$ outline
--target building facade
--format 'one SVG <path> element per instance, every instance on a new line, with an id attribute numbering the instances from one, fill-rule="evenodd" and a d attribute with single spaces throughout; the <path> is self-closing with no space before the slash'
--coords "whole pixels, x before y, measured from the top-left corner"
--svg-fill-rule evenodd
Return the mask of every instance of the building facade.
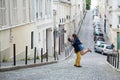
<path id="1" fill-rule="evenodd" d="M 17 45 L 16 46 L 16 55 L 18 60 L 24 58 L 25 56 L 25 47 L 28 46 L 28 55 L 29 57 L 33 57 L 34 48 L 36 47 L 37 49 L 37 54 L 39 54 L 42 47 L 45 53 L 47 48 L 49 52 L 52 53 L 52 47 L 49 46 L 54 43 L 49 43 L 49 39 L 51 41 L 53 41 L 53 33 L 52 31 L 53 27 L 52 10 L 51 5 L 52 7 L 52 0 L 10 0 L 12 1 L 6 0 L 0 0 L 0 20 L 0 45 L 1 61 L 5 56 L 5 58 L 10 59 L 14 58 L 13 57 L 13 44 Z"/>
<path id="2" fill-rule="evenodd" d="M 119 51 L 120 54 L 120 28 L 119 30 L 120 26 L 120 0 L 100 0 L 99 3 L 99 8 L 101 16 L 103 23 L 103 27 L 104 31 L 108 37 L 110 41 L 109 42 L 114 44 L 115 46 L 115 50 Z"/>
<path id="3" fill-rule="evenodd" d="M 120 49 L 120 32 L 119 27 L 120 21 L 119 23 L 120 18 L 119 15 L 120 17 L 120 12 L 119 8 L 120 8 L 119 6 L 120 0 L 113 0 L 115 1 L 110 0 L 106 0 L 106 23 L 107 33 L 109 37 L 111 43 L 115 44 L 115 49 L 119 51 Z"/>
<path id="4" fill-rule="evenodd" d="M 56 38 L 56 46 L 57 44 L 56 52 L 58 52 L 60 54 L 65 48 L 65 47 L 68 43 L 67 38 L 71 36 L 73 33 L 77 33 L 79 29 L 81 23 L 83 19 L 83 17 L 85 13 L 85 0 L 53 0 L 53 9 L 55 12 L 54 18 L 55 20 L 55 26 L 58 31 L 58 36 Z"/>
<path id="5" fill-rule="evenodd" d="M 83 16 L 85 12 L 85 0 L 0 0 L 0 56 L 1 61 L 5 58 L 9 60 L 12 60 L 13 58 L 13 51 L 16 50 L 16 54 L 17 60 L 20 60 L 25 58 L 26 46 L 28 50 L 28 56 L 29 58 L 33 58 L 35 46 L 36 48 L 37 55 L 40 55 L 41 51 L 42 50 L 43 50 L 43 54 L 47 52 L 48 52 L 48 55 L 53 56 L 55 53 L 60 54 L 61 54 L 68 43 L 67 38 L 71 36 L 73 33 L 77 33 L 79 28 L 79 26 L 83 18 Z"/>
<path id="6" fill-rule="evenodd" d="M 69 0 L 53 0 L 53 9 L 54 13 L 53 17 L 54 15 L 54 20 L 55 22 L 54 23 L 56 32 L 55 41 L 55 47 L 56 45 L 55 52 L 58 54 L 60 54 L 64 51 L 65 47 L 66 45 L 67 47 L 67 40 L 69 33 L 70 35 L 70 29 L 69 31 L 70 27 L 70 23 L 71 9 L 71 1 Z"/>

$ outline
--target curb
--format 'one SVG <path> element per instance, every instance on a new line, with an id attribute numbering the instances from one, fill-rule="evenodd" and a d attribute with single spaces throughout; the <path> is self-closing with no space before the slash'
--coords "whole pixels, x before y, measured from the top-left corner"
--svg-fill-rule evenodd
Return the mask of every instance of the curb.
<path id="1" fill-rule="evenodd" d="M 0 68 L 0 72 L 10 71 L 19 69 L 28 68 L 40 66 L 46 65 L 50 64 L 57 63 L 57 61 L 53 61 L 51 62 L 46 62 L 42 63 L 32 64 L 20 66 L 14 66 L 6 68 Z"/>
<path id="2" fill-rule="evenodd" d="M 109 63 L 106 61 L 106 65 L 107 64 L 114 70 L 118 72 L 120 72 L 120 69 L 118 69 L 114 67 Z"/>
<path id="3" fill-rule="evenodd" d="M 61 62 L 68 59 L 68 58 L 72 56 L 73 49 L 72 49 L 69 56 L 68 56 L 63 59 L 57 61 L 57 62 Z"/>

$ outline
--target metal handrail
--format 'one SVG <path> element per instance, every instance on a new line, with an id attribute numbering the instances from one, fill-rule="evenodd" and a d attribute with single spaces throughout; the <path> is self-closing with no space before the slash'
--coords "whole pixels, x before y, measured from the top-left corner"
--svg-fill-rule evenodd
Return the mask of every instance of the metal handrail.
<path id="1" fill-rule="evenodd" d="M 109 63 L 114 67 L 118 69 L 119 67 L 119 55 L 118 51 L 113 51 L 112 53 L 107 55 L 107 59 L 108 63 Z"/>

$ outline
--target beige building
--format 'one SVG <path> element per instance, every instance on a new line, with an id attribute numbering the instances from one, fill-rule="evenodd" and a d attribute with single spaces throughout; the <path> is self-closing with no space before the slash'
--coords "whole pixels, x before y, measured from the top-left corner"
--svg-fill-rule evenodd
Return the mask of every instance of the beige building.
<path id="1" fill-rule="evenodd" d="M 54 16 L 54 20 L 55 22 L 54 23 L 56 32 L 55 41 L 56 41 L 55 46 L 56 46 L 55 51 L 56 52 L 59 54 L 61 54 L 61 51 L 62 53 L 64 49 L 67 44 L 67 40 L 68 36 L 70 33 L 70 22 L 71 8 L 71 2 L 68 0 L 53 0 L 53 6 Z"/>
<path id="2" fill-rule="evenodd" d="M 48 55 L 53 56 L 53 55 L 55 52 L 59 53 L 59 54 L 63 52 L 64 49 L 67 44 L 68 43 L 67 38 L 73 34 L 78 32 L 79 26 L 83 18 L 83 16 L 85 12 L 85 0 L 0 0 L 0 57 L 0 61 L 4 60 L 2 59 L 13 60 L 13 45 L 15 44 L 17 60 L 20 60 L 25 58 L 25 50 L 27 45 L 28 47 L 28 56 L 29 58 L 33 58 L 34 50 L 35 46 L 37 50 L 37 55 L 40 55 L 41 51 L 42 48 L 43 50 L 43 54 L 47 52 L 48 50 Z"/>
<path id="3" fill-rule="evenodd" d="M 56 53 L 57 52 L 60 54 L 64 49 L 64 48 L 67 44 L 68 43 L 67 38 L 71 36 L 73 33 L 77 33 L 79 29 L 81 22 L 83 19 L 83 17 L 85 13 L 85 0 L 53 0 L 53 9 L 55 14 L 54 16 L 55 26 L 57 30 L 58 34 L 58 36 L 56 38 L 56 47 L 57 45 L 56 49 Z"/>
<path id="4" fill-rule="evenodd" d="M 34 43 L 37 48 L 37 54 L 41 55 L 39 54 L 41 54 L 41 49 L 43 49 L 43 54 L 47 52 L 48 50 L 48 54 L 51 56 L 53 56 L 54 50 L 53 51 L 54 47 L 54 38 L 53 40 L 54 36 L 54 32 L 53 27 L 54 29 L 53 18 L 53 14 L 52 7 L 53 1 L 51 0 L 35 0 L 35 13 L 36 17 L 35 26 L 35 32 L 34 32 L 35 34 L 34 39 L 35 39 Z"/>
<path id="5" fill-rule="evenodd" d="M 102 0 L 100 1 L 99 2 L 99 11 L 103 20 L 103 23 L 106 18 L 106 32 L 110 40 L 110 42 L 115 44 L 115 46 L 116 50 L 120 49 L 120 47 L 119 44 L 120 46 L 119 39 L 119 23 L 120 25 L 119 20 L 120 13 L 119 8 L 119 2 L 120 4 L 119 0 L 113 0 L 115 1 L 109 0 L 105 0 L 107 1 Z M 101 6 L 102 5 L 104 6 Z"/>
<path id="6" fill-rule="evenodd" d="M 105 6 L 106 14 L 106 28 L 107 30 L 106 31 L 110 40 L 110 42 L 114 44 L 115 45 L 115 49 L 118 50 L 120 50 L 120 32 L 119 28 L 120 22 L 120 14 L 119 7 L 120 3 L 119 5 L 120 1 L 118 0 L 113 0 L 115 1 L 109 0 L 107 0 L 106 3 L 106 8 Z"/>
<path id="7" fill-rule="evenodd" d="M 99 11 L 101 15 L 103 22 L 104 23 L 103 26 L 104 31 L 108 37 L 108 38 L 110 41 L 109 42 L 114 44 L 115 46 L 115 50 L 119 51 L 120 54 L 120 0 L 100 0 L 99 3 L 99 10 L 101 11 Z"/>
<path id="8" fill-rule="evenodd" d="M 46 52 L 46 49 L 49 47 L 48 51 L 51 52 L 52 52 L 52 47 L 50 47 L 52 42 L 50 43 L 49 44 L 49 40 L 52 41 L 53 36 L 52 31 L 53 27 L 52 10 L 51 8 L 52 4 L 52 0 L 9 0 L 0 0 L 0 36 L 0 48 L 1 62 L 4 58 L 8 59 L 8 60 L 13 58 L 13 44 L 17 45 L 16 46 L 16 53 L 17 59 L 24 59 L 25 55 L 25 47 L 28 46 L 28 56 L 32 58 L 33 56 L 34 49 L 36 46 L 37 50 L 37 53 L 40 53 L 41 48 L 43 48 L 43 51 Z M 48 38 L 47 40 L 45 39 Z"/>

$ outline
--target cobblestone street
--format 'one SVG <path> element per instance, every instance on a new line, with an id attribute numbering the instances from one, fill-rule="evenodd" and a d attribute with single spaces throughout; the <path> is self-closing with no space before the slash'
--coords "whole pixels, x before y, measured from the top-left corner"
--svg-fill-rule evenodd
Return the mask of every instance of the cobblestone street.
<path id="1" fill-rule="evenodd" d="M 106 58 L 106 56 L 96 53 L 95 53 L 93 48 L 94 46 L 93 35 L 92 16 L 90 11 L 89 10 L 86 14 L 86 16 L 81 29 L 79 35 L 80 39 L 85 46 L 87 48 L 88 48 L 92 49 L 92 53 L 89 53 L 83 56 L 82 57 L 81 63 L 82 67 L 80 68 L 74 67 L 74 61 L 76 57 L 75 52 L 74 54 L 73 52 L 71 57 L 67 59 L 54 64 L 47 65 L 36 67 L 21 69 L 10 71 L 4 72 L 0 72 L 0 80 L 120 80 L 120 72 L 118 72 L 110 67 L 107 63 Z"/>

